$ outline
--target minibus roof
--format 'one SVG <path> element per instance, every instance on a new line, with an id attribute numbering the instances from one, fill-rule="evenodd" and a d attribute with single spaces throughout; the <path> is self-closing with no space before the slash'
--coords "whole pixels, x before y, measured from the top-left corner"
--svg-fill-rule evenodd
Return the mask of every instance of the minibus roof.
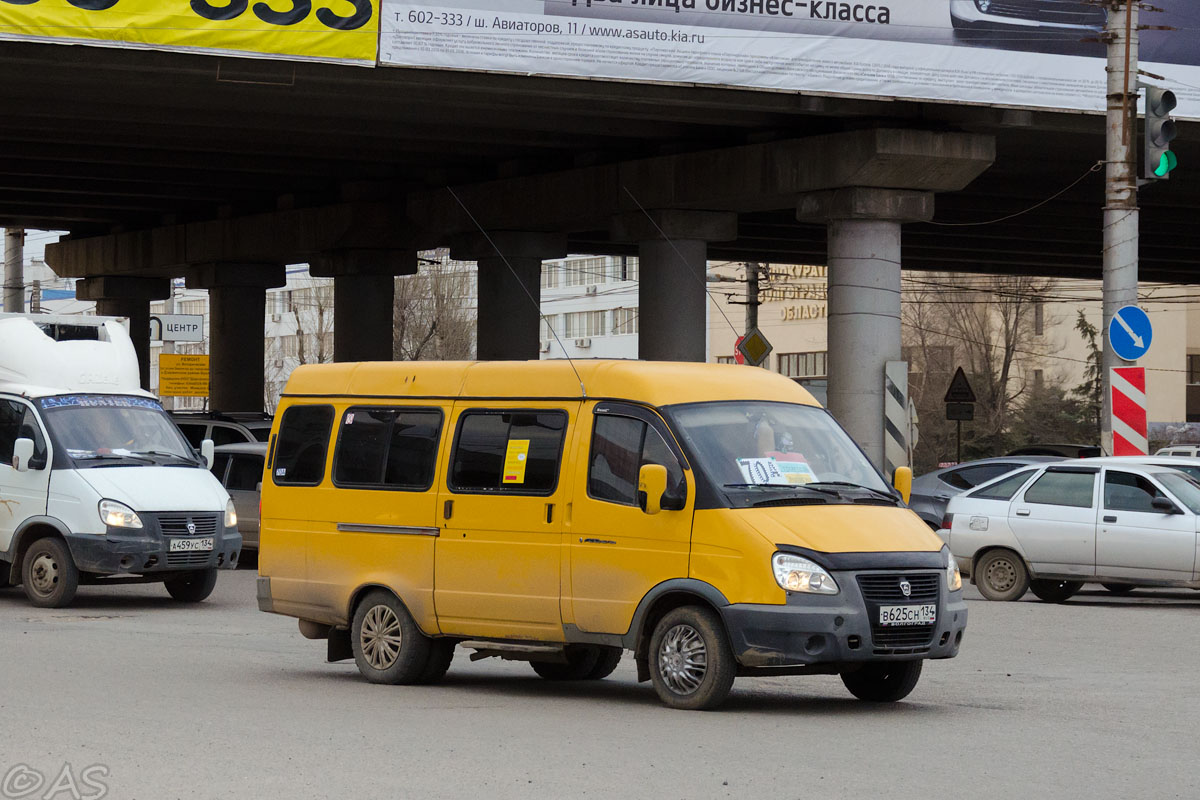
<path id="1" fill-rule="evenodd" d="M 737 365 L 621 360 L 545 360 L 541 361 L 451 362 L 368 362 L 300 366 L 291 374 L 284 396 L 411 398 L 566 398 L 623 399 L 658 407 L 693 402 L 760 400 L 819 405 L 812 395 L 793 380 L 765 369 Z"/>

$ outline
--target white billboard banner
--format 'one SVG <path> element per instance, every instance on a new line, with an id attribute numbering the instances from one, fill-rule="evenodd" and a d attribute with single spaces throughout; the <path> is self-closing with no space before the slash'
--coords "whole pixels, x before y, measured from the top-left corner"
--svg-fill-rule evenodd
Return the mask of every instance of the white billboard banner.
<path id="1" fill-rule="evenodd" d="M 1105 102 L 1104 46 L 1097 41 L 1107 13 L 1097 5 L 1073 0 L 872 0 L 860 3 L 820 0 L 383 0 L 380 64 L 574 77 L 708 85 L 1101 112 Z M 1158 0 L 1164 13 L 1143 12 L 1143 25 L 1173 25 L 1177 30 L 1143 32 L 1142 69 L 1162 75 L 1180 99 L 1177 117 L 1200 119 L 1200 1 Z"/>

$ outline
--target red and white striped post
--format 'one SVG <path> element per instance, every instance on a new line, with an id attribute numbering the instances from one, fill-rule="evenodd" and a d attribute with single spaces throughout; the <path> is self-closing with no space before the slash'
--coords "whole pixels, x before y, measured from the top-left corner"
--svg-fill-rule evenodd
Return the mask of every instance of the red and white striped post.
<path id="1" fill-rule="evenodd" d="M 1145 369 L 1140 367 L 1127 367 L 1111 369 L 1111 396 L 1113 447 L 1112 456 L 1148 455 L 1148 426 L 1147 422 Z"/>

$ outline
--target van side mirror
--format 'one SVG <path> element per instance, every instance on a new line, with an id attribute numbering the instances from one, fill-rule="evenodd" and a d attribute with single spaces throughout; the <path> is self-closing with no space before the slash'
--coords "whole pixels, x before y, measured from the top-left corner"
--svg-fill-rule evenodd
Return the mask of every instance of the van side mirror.
<path id="1" fill-rule="evenodd" d="M 18 438 L 14 444 L 12 465 L 15 470 L 22 473 L 27 472 L 30 468 L 35 446 L 33 440 L 28 438 Z"/>
<path id="2" fill-rule="evenodd" d="M 206 439 L 201 442 L 200 452 L 206 468 L 211 470 L 215 459 L 215 445 L 212 439 Z"/>
<path id="3" fill-rule="evenodd" d="M 1164 497 L 1156 497 L 1151 500 L 1151 505 L 1154 510 L 1164 514 L 1181 514 L 1182 512 L 1172 501 Z"/>
<path id="4" fill-rule="evenodd" d="M 906 466 L 902 466 L 895 469 L 892 482 L 894 488 L 898 490 L 906 506 L 910 501 L 913 477 L 912 469 Z"/>
<path id="5" fill-rule="evenodd" d="M 654 464 L 645 464 L 640 468 L 639 475 L 638 496 L 639 504 L 644 512 L 651 515 L 658 514 L 662 509 L 662 499 L 667 487 L 668 472 L 665 466 Z"/>

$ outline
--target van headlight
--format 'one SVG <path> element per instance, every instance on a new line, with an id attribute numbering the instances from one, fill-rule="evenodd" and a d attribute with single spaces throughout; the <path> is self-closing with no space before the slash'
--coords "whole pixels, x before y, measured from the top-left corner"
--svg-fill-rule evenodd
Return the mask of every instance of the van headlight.
<path id="1" fill-rule="evenodd" d="M 946 578 L 948 590 L 952 592 L 961 590 L 962 586 L 962 580 L 960 571 L 956 560 L 948 548 L 942 548 L 946 558 Z"/>
<path id="2" fill-rule="evenodd" d="M 238 519 L 234 503 L 231 498 L 227 503 L 224 519 L 224 524 L 226 528 L 236 527 Z"/>
<path id="3" fill-rule="evenodd" d="M 773 571 L 778 584 L 786 591 L 831 595 L 837 594 L 840 590 L 831 575 L 820 566 L 800 556 L 784 553 L 776 553 L 772 560 Z"/>
<path id="4" fill-rule="evenodd" d="M 143 529 L 143 524 L 136 512 L 126 505 L 116 501 L 106 499 L 100 501 L 98 508 L 100 517 L 103 523 L 109 527 L 135 529 Z"/>

